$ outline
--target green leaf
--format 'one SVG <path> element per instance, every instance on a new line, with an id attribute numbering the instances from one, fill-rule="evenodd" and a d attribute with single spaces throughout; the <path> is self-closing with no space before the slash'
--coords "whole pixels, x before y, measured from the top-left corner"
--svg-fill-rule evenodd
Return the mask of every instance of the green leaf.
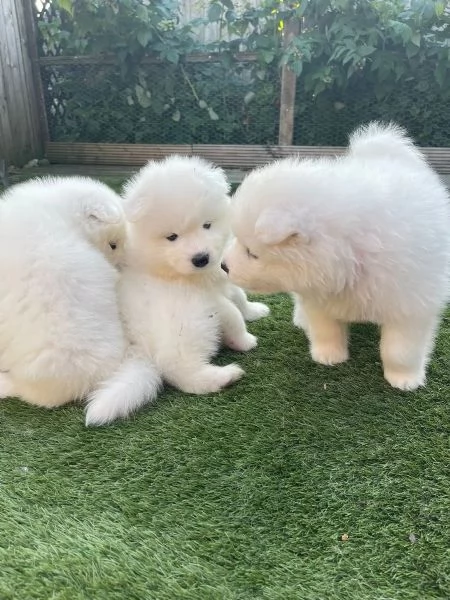
<path id="1" fill-rule="evenodd" d="M 393 20 L 389 20 L 389 24 L 395 34 L 400 36 L 404 43 L 411 41 L 413 33 L 411 27 L 407 24 L 399 21 Z"/>
<path id="2" fill-rule="evenodd" d="M 212 3 L 209 8 L 208 11 L 208 20 L 211 22 L 215 22 L 220 20 L 222 13 L 222 7 L 217 3 Z"/>
<path id="3" fill-rule="evenodd" d="M 408 58 L 411 58 L 419 53 L 419 48 L 415 45 L 411 43 L 409 43 L 406 47 L 406 54 Z"/>
<path id="4" fill-rule="evenodd" d="M 179 110 L 176 110 L 172 115 L 172 120 L 176 122 L 179 122 L 181 118 L 181 114 Z"/>
<path id="5" fill-rule="evenodd" d="M 219 120 L 219 117 L 212 108 L 208 108 L 208 113 L 211 120 L 215 121 Z"/>
<path id="6" fill-rule="evenodd" d="M 146 30 L 142 30 L 138 31 L 137 35 L 137 39 L 141 46 L 145 48 L 147 46 L 149 42 L 152 38 L 152 33 L 150 29 Z"/>
<path id="7" fill-rule="evenodd" d="M 225 19 L 228 23 L 232 23 L 236 18 L 236 13 L 232 10 L 227 10 L 225 14 Z"/>
<path id="8" fill-rule="evenodd" d="M 303 64 L 301 60 L 294 60 L 289 66 L 290 70 L 294 72 L 296 76 L 299 76 L 302 72 L 303 68 Z"/>
<path id="9" fill-rule="evenodd" d="M 151 95 L 149 90 L 145 90 L 141 85 L 137 84 L 135 86 L 135 91 L 136 95 L 139 105 L 143 108 L 148 108 L 151 104 Z"/>
<path id="10" fill-rule="evenodd" d="M 245 95 L 244 100 L 244 104 L 249 104 L 255 97 L 255 92 L 251 91 L 250 91 Z"/>
<path id="11" fill-rule="evenodd" d="M 358 53 L 360 57 L 366 57 L 372 54 L 377 50 L 374 46 L 364 45 L 365 46 L 360 46 L 358 49 Z"/>
<path id="12" fill-rule="evenodd" d="M 201 109 L 203 109 L 207 108 L 207 104 L 206 101 L 202 100 L 199 100 L 198 104 Z"/>
<path id="13" fill-rule="evenodd" d="M 411 37 L 411 41 L 415 46 L 420 47 L 421 43 L 421 36 L 420 32 L 414 32 L 412 36 Z"/>
<path id="14" fill-rule="evenodd" d="M 174 64 L 177 64 L 179 60 L 179 55 L 178 51 L 173 48 L 168 48 L 164 53 L 165 58 L 170 62 Z"/>
<path id="15" fill-rule="evenodd" d="M 289 62 L 290 54 L 286 53 L 284 53 L 279 62 L 279 66 L 281 67 L 285 66 Z"/>
<path id="16" fill-rule="evenodd" d="M 149 12 L 147 8 L 141 4 L 138 4 L 136 10 L 136 17 L 141 21 L 145 23 L 149 22 Z"/>
<path id="17" fill-rule="evenodd" d="M 61 9 L 65 10 L 68 13 L 72 16 L 73 16 L 73 4 L 72 0 L 58 0 L 58 2 L 57 2 Z"/>
<path id="18" fill-rule="evenodd" d="M 273 60 L 275 56 L 275 51 L 271 50 L 260 50 L 259 53 L 263 59 L 265 63 L 270 64 Z"/>
<path id="19" fill-rule="evenodd" d="M 446 6 L 444 2 L 436 2 L 435 5 L 435 10 L 436 16 L 440 18 L 441 17 L 444 15 L 445 9 Z"/>

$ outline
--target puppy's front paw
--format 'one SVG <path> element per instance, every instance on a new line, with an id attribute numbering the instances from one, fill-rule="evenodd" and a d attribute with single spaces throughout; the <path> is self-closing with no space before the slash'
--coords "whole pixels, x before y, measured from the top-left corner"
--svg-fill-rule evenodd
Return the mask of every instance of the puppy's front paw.
<path id="1" fill-rule="evenodd" d="M 270 308 L 266 304 L 259 302 L 248 302 L 246 307 L 244 316 L 245 320 L 250 321 L 254 321 L 260 319 L 269 315 L 270 313 Z"/>
<path id="2" fill-rule="evenodd" d="M 257 337 L 253 335 L 248 332 L 244 333 L 246 334 L 237 339 L 226 339 L 225 344 L 231 349 L 240 352 L 246 352 L 256 347 L 257 345 Z"/>
<path id="3" fill-rule="evenodd" d="M 330 366 L 345 362 L 349 357 L 348 348 L 341 345 L 334 345 L 330 343 L 326 344 L 316 344 L 311 346 L 311 356 L 314 361 L 321 364 Z"/>
<path id="4" fill-rule="evenodd" d="M 412 371 L 400 370 L 385 368 L 384 371 L 384 376 L 390 385 L 403 391 L 411 391 L 415 390 L 419 387 L 424 386 L 426 381 L 426 377 L 424 369 L 417 371 Z"/>

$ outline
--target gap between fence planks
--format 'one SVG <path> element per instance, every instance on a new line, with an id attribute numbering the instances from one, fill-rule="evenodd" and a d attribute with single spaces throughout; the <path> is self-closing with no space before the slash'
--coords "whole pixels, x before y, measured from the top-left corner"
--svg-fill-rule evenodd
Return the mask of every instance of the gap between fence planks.
<path id="1" fill-rule="evenodd" d="M 139 167 L 143 165 L 149 160 L 157 160 L 173 154 L 193 155 L 202 157 L 226 169 L 238 169 L 247 170 L 287 156 L 298 155 L 304 158 L 309 158 L 323 156 L 337 156 L 345 152 L 345 147 L 317 146 L 237 145 L 165 145 L 131 144 L 76 143 L 68 142 L 46 142 L 46 155 L 51 163 L 64 164 L 127 166 Z M 450 174 L 450 147 L 438 148 L 428 148 L 421 148 L 430 165 L 440 174 Z"/>

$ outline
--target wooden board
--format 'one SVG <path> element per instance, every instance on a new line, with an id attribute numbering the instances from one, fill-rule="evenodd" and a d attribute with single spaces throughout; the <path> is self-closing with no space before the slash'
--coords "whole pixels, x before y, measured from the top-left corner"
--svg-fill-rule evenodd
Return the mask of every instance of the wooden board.
<path id="1" fill-rule="evenodd" d="M 53 56 L 40 57 L 38 62 L 42 66 L 71 66 L 94 65 L 113 65 L 119 63 L 117 56 L 104 54 L 106 55 Z M 212 53 L 194 53 L 186 55 L 185 60 L 188 63 L 209 63 L 220 62 L 222 55 L 218 52 Z M 257 59 L 257 54 L 252 52 L 237 52 L 232 55 L 234 60 L 238 62 L 255 62 Z M 142 64 L 164 64 L 164 61 L 159 57 L 155 55 L 147 55 L 142 58 Z"/>
<path id="2" fill-rule="evenodd" d="M 226 168 L 247 170 L 290 155 L 298 155 L 305 158 L 324 156 L 337 156 L 346 151 L 344 147 L 312 146 L 205 145 L 158 145 L 136 144 L 116 144 L 53 142 L 47 142 L 46 147 L 47 158 L 53 163 L 91 165 L 134 166 L 138 167 L 143 165 L 149 160 L 157 160 L 173 154 L 180 154 L 190 156 L 194 155 L 202 157 Z M 445 174 L 450 173 L 450 147 L 444 148 L 421 148 L 431 166 L 439 173 Z"/>
<path id="3" fill-rule="evenodd" d="M 31 63 L 28 51 L 28 44 L 33 42 L 28 39 L 24 7 L 24 3 L 13 0 L 0 0 L 0 157 L 7 159 L 11 163 L 19 165 L 40 154 L 42 147 L 40 143 L 40 124 Z"/>

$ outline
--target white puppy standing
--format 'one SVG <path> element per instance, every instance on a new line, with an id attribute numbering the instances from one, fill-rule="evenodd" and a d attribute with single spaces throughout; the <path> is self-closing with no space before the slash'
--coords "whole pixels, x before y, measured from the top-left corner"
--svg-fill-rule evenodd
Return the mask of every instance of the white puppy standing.
<path id="1" fill-rule="evenodd" d="M 293 292 L 298 294 L 294 320 L 308 335 L 313 359 L 320 363 L 332 365 L 348 359 L 347 323 L 373 321 L 381 326 L 381 354 L 385 377 L 392 386 L 405 390 L 413 390 L 425 383 L 425 372 L 442 311 L 448 298 L 450 259 L 450 216 L 449 197 L 446 189 L 404 132 L 396 126 L 373 123 L 351 135 L 349 151 L 339 159 L 302 160 L 291 158 L 274 163 L 253 172 L 246 178 L 234 197 L 233 208 L 233 230 L 237 238 L 225 256 L 231 279 L 237 284 L 259 292 Z"/>
<path id="2" fill-rule="evenodd" d="M 87 178 L 73 177 L 35 180 L 15 186 L 0 198 L 0 397 L 17 396 L 30 403 L 46 407 L 55 407 L 84 397 L 115 371 L 121 363 L 127 346 L 119 314 L 116 289 L 118 278 L 117 265 L 123 257 L 126 224 L 120 197 L 105 185 Z"/>
<path id="3" fill-rule="evenodd" d="M 124 204 L 129 223 L 126 267 L 123 272 L 120 287 L 121 310 L 134 351 L 141 359 L 143 367 L 141 377 L 135 372 L 127 387 L 119 376 L 103 389 L 102 395 L 90 403 L 88 410 L 96 413 L 98 421 L 104 411 L 114 412 L 114 406 L 125 415 L 153 398 L 144 393 L 148 376 L 144 368 L 146 361 L 154 365 L 165 381 L 187 393 L 204 394 L 218 391 L 242 377 L 243 371 L 238 365 L 216 366 L 209 362 L 219 349 L 221 341 L 234 350 L 247 351 L 256 347 L 256 337 L 247 332 L 243 314 L 249 321 L 269 314 L 265 304 L 248 302 L 245 293 L 230 282 L 220 263 L 224 249 L 230 237 L 228 183 L 222 170 L 198 158 L 174 156 L 160 162 L 150 162 L 125 187 Z"/>

